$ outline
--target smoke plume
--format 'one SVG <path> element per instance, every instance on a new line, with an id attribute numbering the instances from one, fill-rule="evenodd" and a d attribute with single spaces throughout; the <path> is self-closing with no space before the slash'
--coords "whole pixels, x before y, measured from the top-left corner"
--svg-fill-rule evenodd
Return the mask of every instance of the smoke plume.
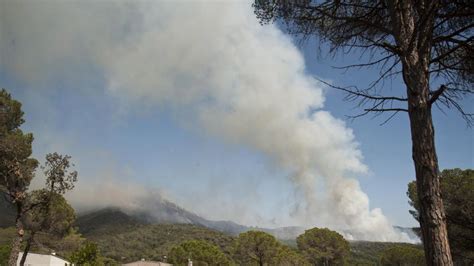
<path id="1" fill-rule="evenodd" d="M 380 209 L 370 209 L 367 195 L 363 192 L 354 176 L 365 173 L 367 169 L 351 129 L 324 109 L 324 88 L 306 72 L 304 59 L 290 38 L 274 25 L 261 26 L 255 17 L 250 3 L 218 2 L 209 3 L 193 2 L 86 2 L 18 2 L 1 1 L 0 6 L 0 48 L 2 55 L 1 71 L 25 81 L 46 83 L 58 78 L 73 79 L 90 71 L 99 71 L 107 85 L 106 91 L 128 106 L 162 106 L 175 111 L 180 120 L 189 122 L 201 132 L 230 142 L 248 146 L 264 154 L 284 171 L 289 173 L 296 190 L 304 194 L 305 202 L 292 214 L 300 224 L 306 226 L 325 226 L 343 231 L 347 229 L 353 232 L 347 238 L 386 241 L 402 241 L 407 239 L 396 233 Z"/>

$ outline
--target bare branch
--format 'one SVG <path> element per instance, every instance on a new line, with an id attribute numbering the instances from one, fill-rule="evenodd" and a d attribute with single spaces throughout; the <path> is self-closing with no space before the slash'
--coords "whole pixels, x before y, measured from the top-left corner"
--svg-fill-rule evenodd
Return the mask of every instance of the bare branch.
<path id="1" fill-rule="evenodd" d="M 353 90 L 346 88 L 333 85 L 327 82 L 316 77 L 315 78 L 315 79 L 324 84 L 332 88 L 340 90 L 352 95 L 369 99 L 374 100 L 390 100 L 403 101 L 407 101 L 407 98 L 398 97 L 392 96 L 379 96 L 371 95 L 366 92 L 361 91 L 363 90 L 357 90 L 355 87 L 354 90 Z"/>
<path id="2" fill-rule="evenodd" d="M 394 57 L 396 55 L 392 54 L 389 54 L 389 55 L 377 60 L 365 63 L 359 64 L 346 65 L 346 66 L 333 67 L 333 68 L 338 69 L 339 69 L 358 68 L 372 66 L 372 65 L 376 65 L 389 59 Z"/>
<path id="3" fill-rule="evenodd" d="M 441 85 L 440 88 L 435 91 L 434 90 L 431 94 L 431 98 L 429 100 L 429 104 L 431 105 L 443 94 L 447 87 L 445 85 Z"/>
<path id="4" fill-rule="evenodd" d="M 452 38 L 463 33 L 463 32 L 468 30 L 472 28 L 474 28 L 474 22 L 472 23 L 471 23 L 454 31 L 447 35 L 441 35 L 433 39 L 433 43 L 441 42 L 450 40 Z"/>
<path id="5" fill-rule="evenodd" d="M 408 109 L 400 108 L 370 108 L 368 109 L 364 109 L 364 111 L 369 112 L 408 112 Z"/>

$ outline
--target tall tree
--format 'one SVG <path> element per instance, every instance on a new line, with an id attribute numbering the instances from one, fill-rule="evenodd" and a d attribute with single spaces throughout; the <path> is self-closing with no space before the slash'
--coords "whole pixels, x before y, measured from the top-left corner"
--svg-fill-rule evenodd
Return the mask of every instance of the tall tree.
<path id="1" fill-rule="evenodd" d="M 281 245 L 273 236 L 261 231 L 250 231 L 243 233 L 241 233 L 235 241 L 234 250 L 234 257 L 236 261 L 242 265 L 257 265 L 261 266 L 266 265 L 271 265 L 275 263 L 274 259 L 275 259 L 277 255 Z"/>
<path id="2" fill-rule="evenodd" d="M 455 108 L 470 125 L 474 123 L 474 116 L 464 111 L 461 104 L 463 98 L 474 93 L 473 83 L 474 79 L 474 3 L 468 0 L 379 0 L 289 1 L 256 0 L 254 4 L 256 16 L 264 23 L 279 20 L 286 24 L 289 32 L 304 37 L 317 36 L 321 43 L 329 43 L 332 54 L 340 50 L 344 53 L 359 52 L 370 55 L 368 62 L 341 67 L 345 69 L 376 66 L 380 67 L 380 76 L 366 88 L 333 86 L 347 93 L 347 99 L 357 101 L 359 106 L 364 108 L 362 113 L 352 117 L 359 117 L 370 113 L 379 114 L 387 112 L 391 113 L 387 121 L 400 112 L 408 113 L 411 131 L 412 149 L 420 207 L 420 221 L 424 242 L 425 254 L 428 265 L 453 265 L 448 241 L 445 212 L 440 194 L 438 161 L 435 148 L 432 106 Z M 401 74 L 406 88 L 395 95 L 382 94 L 383 80 Z"/>
<path id="3" fill-rule="evenodd" d="M 77 180 L 78 171 L 70 171 L 71 164 L 69 155 L 61 155 L 57 153 L 51 153 L 46 155 L 46 162 L 42 167 L 46 180 L 46 189 L 36 190 L 28 194 L 25 206 L 28 211 L 23 217 L 23 223 L 30 234 L 25 247 L 23 255 L 20 261 L 20 265 L 24 264 L 31 245 L 37 232 L 41 232 L 50 233 L 50 234 L 60 236 L 69 231 L 75 219 L 75 214 L 73 209 L 67 202 L 62 195 L 66 192 L 74 188 L 74 184 Z"/>
<path id="4" fill-rule="evenodd" d="M 305 233 L 297 237 L 297 241 L 298 249 L 305 255 L 306 259 L 314 265 L 328 266 L 329 265 L 344 265 L 350 252 L 350 247 L 348 242 L 337 232 L 324 228 L 315 228 L 305 231 Z"/>
<path id="5" fill-rule="evenodd" d="M 16 212 L 15 223 L 17 234 L 13 241 L 8 265 L 16 265 L 19 251 L 24 235 L 24 231 L 22 219 L 25 212 L 24 204 L 28 187 L 38 164 L 37 160 L 31 158 L 33 136 L 31 133 L 25 134 L 19 127 L 24 123 L 23 114 L 21 108 L 21 103 L 13 99 L 9 93 L 3 88 L 0 92 L 0 192 L 7 200 L 15 206 Z"/>
<path id="6" fill-rule="evenodd" d="M 446 212 L 449 241 L 453 258 L 456 265 L 470 265 L 474 264 L 474 170 L 470 169 L 463 170 L 459 169 L 446 169 L 441 172 L 440 184 L 443 201 Z M 419 220 L 419 210 L 420 206 L 417 194 L 416 182 L 413 181 L 408 184 L 408 189 L 407 194 L 410 199 L 409 203 L 415 209 L 410 211 L 415 219 Z"/>

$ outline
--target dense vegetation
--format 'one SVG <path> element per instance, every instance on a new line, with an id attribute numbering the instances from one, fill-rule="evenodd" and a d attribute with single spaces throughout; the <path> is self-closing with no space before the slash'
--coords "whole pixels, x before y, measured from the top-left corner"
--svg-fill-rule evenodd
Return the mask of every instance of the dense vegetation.
<path id="1" fill-rule="evenodd" d="M 134 261 L 144 258 L 148 260 L 164 260 L 164 256 L 169 256 L 172 248 L 186 241 L 196 239 L 205 241 L 218 247 L 227 256 L 233 256 L 233 248 L 236 238 L 204 228 L 190 225 L 174 225 L 158 224 L 156 225 L 138 225 L 134 228 L 130 227 L 121 234 L 108 234 L 106 229 L 101 228 L 101 233 L 94 237 L 94 232 L 87 233 L 88 239 L 97 243 L 103 263 L 113 264 L 115 260 L 120 263 Z M 347 265 L 380 265 L 380 261 L 385 251 L 395 247 L 405 247 L 417 249 L 422 252 L 421 246 L 401 243 L 367 242 L 363 241 L 350 241 L 350 254 L 347 260 Z M 84 239 L 75 233 L 62 240 L 42 239 L 45 247 L 50 247 L 63 257 L 70 258 L 72 251 L 77 250 L 84 246 Z M 309 265 L 297 248 L 295 241 L 288 246 L 280 242 L 275 265 Z M 4 265 L 4 253 L 10 252 L 8 248 L 15 233 L 15 228 L 0 229 L 0 265 Z M 33 246 L 32 251 L 48 252 L 51 250 L 41 250 L 38 246 Z M 111 232 L 118 232 L 111 226 Z M 114 259 L 110 261 L 107 257 Z"/>
<path id="2" fill-rule="evenodd" d="M 143 258 L 147 260 L 155 260 L 162 261 L 174 246 L 189 240 L 202 240 L 213 244 L 221 248 L 224 253 L 230 255 L 233 237 L 219 232 L 196 226 L 183 224 L 155 224 L 153 225 L 137 225 L 126 230 L 119 232 L 115 228 L 111 228 L 111 233 L 103 229 L 97 232 L 93 231 L 85 235 L 88 239 L 97 243 L 104 256 L 109 257 L 121 262 L 126 262 L 139 260 Z"/>
<path id="3" fill-rule="evenodd" d="M 396 246 L 385 250 L 382 254 L 380 261 L 382 265 L 391 265 L 395 266 L 402 265 L 407 265 L 420 266 L 427 265 L 424 256 L 424 252 L 418 248 L 407 246 Z"/>
<path id="4" fill-rule="evenodd" d="M 314 265 L 344 265 L 350 252 L 350 247 L 348 242 L 343 237 L 343 236 L 336 232 L 325 228 L 312 228 L 314 229 L 307 230 L 297 238 L 297 245 L 299 250 L 301 250 L 307 260 Z"/>
<path id="5" fill-rule="evenodd" d="M 382 257 L 384 256 L 384 252 L 393 248 L 398 248 L 396 247 L 415 249 L 420 250 L 418 251 L 423 252 L 423 249 L 421 245 L 416 245 L 405 243 L 376 242 L 360 241 L 351 241 L 350 244 L 350 255 L 347 261 L 347 265 L 380 265 Z"/>

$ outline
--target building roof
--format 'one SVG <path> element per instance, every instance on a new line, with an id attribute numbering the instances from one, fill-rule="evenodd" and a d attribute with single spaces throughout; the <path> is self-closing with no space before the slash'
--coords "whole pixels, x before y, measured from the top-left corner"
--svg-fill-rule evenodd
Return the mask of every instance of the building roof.
<path id="1" fill-rule="evenodd" d="M 173 264 L 163 263 L 165 262 L 151 261 L 145 261 L 141 260 L 143 261 L 138 261 L 125 264 L 122 265 L 131 266 L 170 266 Z"/>
<path id="2" fill-rule="evenodd" d="M 54 255 L 48 254 L 40 254 L 28 252 L 24 266 L 61 266 L 72 264 L 64 259 Z M 20 265 L 20 262 L 23 255 L 23 252 L 19 252 L 18 260 L 17 261 L 17 265 Z"/>

